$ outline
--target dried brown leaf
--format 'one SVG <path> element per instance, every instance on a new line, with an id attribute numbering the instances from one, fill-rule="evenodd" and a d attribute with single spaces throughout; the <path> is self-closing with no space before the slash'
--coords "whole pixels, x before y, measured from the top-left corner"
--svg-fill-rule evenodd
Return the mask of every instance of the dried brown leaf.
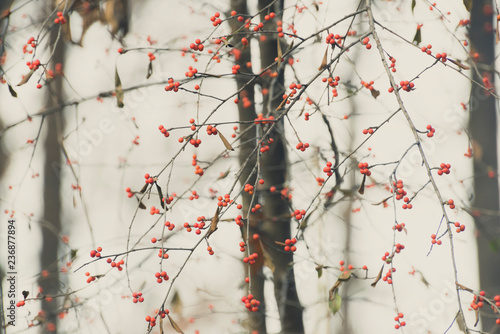
<path id="1" fill-rule="evenodd" d="M 376 99 L 380 94 L 380 91 L 376 90 L 377 89 L 373 89 L 369 92 L 371 92 L 372 97 Z"/>
<path id="2" fill-rule="evenodd" d="M 373 287 L 375 287 L 380 279 L 382 278 L 383 271 L 384 265 L 383 265 L 380 270 L 378 275 L 377 276 L 375 280 L 371 285 Z"/>
<path id="3" fill-rule="evenodd" d="M 115 68 L 115 92 L 117 100 L 117 105 L 119 108 L 123 108 L 124 106 L 123 100 L 124 98 L 124 94 L 122 88 L 121 80 L 118 73 L 117 68 Z"/>
<path id="4" fill-rule="evenodd" d="M 458 61 L 448 58 L 447 57 L 448 61 L 450 61 L 451 62 L 462 69 L 467 70 L 471 69 L 470 68 L 470 67 L 465 65 Z M 497 44 L 498 42 L 498 36 L 497 38 Z"/>
<path id="5" fill-rule="evenodd" d="M 280 40 L 278 37 L 277 42 L 277 62 L 278 66 L 281 64 L 282 60 L 282 52 Z"/>
<path id="6" fill-rule="evenodd" d="M 215 213 L 211 223 L 209 231 L 206 236 L 207 238 L 217 230 L 217 226 L 219 221 L 219 215 L 221 211 L 222 208 L 218 206 Z"/>
<path id="7" fill-rule="evenodd" d="M 34 72 L 34 69 L 30 70 L 26 75 L 25 74 L 19 83 L 16 85 L 19 86 L 26 84 L 30 79 Z"/>
<path id="8" fill-rule="evenodd" d="M 279 246 L 284 246 L 282 247 L 286 246 L 286 244 L 282 242 L 276 241 L 274 242 Z"/>
<path id="9" fill-rule="evenodd" d="M 328 47 L 327 45 L 327 48 L 326 48 L 324 56 L 320 66 L 319 65 L 318 71 L 320 71 L 326 67 L 327 63 Z"/>
<path id="10" fill-rule="evenodd" d="M 165 209 L 165 202 L 163 200 L 163 194 L 160 186 L 155 182 L 155 183 L 157 190 L 160 202 L 161 207 L 164 209 Z"/>
<path id="11" fill-rule="evenodd" d="M 16 98 L 17 98 L 17 93 L 10 84 L 8 84 L 8 88 L 11 95 L 12 96 Z"/>
<path id="12" fill-rule="evenodd" d="M 288 100 L 288 95 L 287 98 L 283 99 L 283 100 L 277 108 L 275 109 L 276 111 L 281 109 L 285 104 Z"/>
<path id="13" fill-rule="evenodd" d="M 172 326 L 172 327 L 177 333 L 184 334 L 184 333 L 177 324 L 171 317 L 168 313 L 167 315 L 169 320 Z"/>
<path id="14" fill-rule="evenodd" d="M 222 141 L 224 145 L 227 150 L 234 151 L 234 149 L 229 142 L 222 134 L 219 130 L 218 132 L 219 136 Z"/>

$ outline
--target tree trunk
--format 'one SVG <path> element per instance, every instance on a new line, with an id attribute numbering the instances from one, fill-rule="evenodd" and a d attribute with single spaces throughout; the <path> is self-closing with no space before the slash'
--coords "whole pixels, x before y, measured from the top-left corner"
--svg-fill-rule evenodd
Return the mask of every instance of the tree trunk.
<path id="1" fill-rule="evenodd" d="M 61 201 L 60 192 L 62 176 L 60 166 L 64 165 L 60 141 L 62 137 L 63 120 L 62 112 L 52 114 L 45 117 L 46 135 L 44 144 L 45 152 L 45 158 L 43 178 L 43 210 L 42 247 L 40 258 L 41 269 L 49 275 L 40 275 L 39 282 L 43 296 L 52 296 L 60 293 L 59 265 L 58 261 L 61 230 Z M 57 333 L 58 306 L 57 300 L 44 298 L 41 305 L 45 316 L 45 323 L 42 327 L 41 333 Z M 62 102 L 62 79 L 59 75 L 49 82 L 49 92 L 48 107 L 54 107 Z M 52 29 L 50 36 L 50 46 L 55 48 L 52 64 L 63 63 L 64 55 L 64 46 L 61 39 L 57 42 L 57 29 Z M 56 331 L 52 331 L 49 324 L 55 325 Z"/>
<path id="2" fill-rule="evenodd" d="M 259 256 L 258 260 L 251 268 L 251 292 L 261 303 L 257 314 L 251 314 L 247 329 L 261 333 L 267 333 L 265 321 L 264 276 L 262 271 L 264 262 L 264 249 L 274 266 L 273 277 L 275 296 L 278 306 L 283 333 L 303 333 L 302 309 L 297 294 L 293 269 L 293 254 L 284 252 L 276 247 L 274 241 L 284 241 L 290 238 L 290 213 L 288 199 L 282 197 L 280 190 L 286 186 L 286 178 L 288 167 L 286 148 L 283 138 L 284 132 L 282 121 L 269 135 L 275 142 L 270 145 L 270 150 L 260 156 L 260 163 L 261 176 L 265 182 L 265 190 L 257 191 L 252 204 L 252 195 L 245 193 L 243 197 L 243 211 L 248 212 L 250 205 L 258 203 L 262 204 L 262 213 L 248 216 L 250 234 L 259 233 L 261 242 L 250 238 L 250 253 L 256 252 Z M 255 154 L 249 158 L 250 154 L 258 144 L 257 139 L 260 132 L 254 124 L 241 124 L 240 129 L 242 134 L 239 158 L 241 164 L 247 163 L 241 176 L 242 185 L 246 183 L 255 184 L 257 176 L 253 168 L 258 163 Z M 263 107 L 261 112 L 266 117 L 273 115 L 276 108 L 281 103 L 284 85 L 284 75 L 282 67 L 277 78 L 262 76 L 259 83 L 263 91 L 269 91 L 263 95 Z M 266 34 L 267 40 L 258 42 L 262 69 L 274 62 L 277 55 L 277 41 L 275 35 Z M 240 121 L 252 121 L 257 117 L 254 103 L 255 89 L 254 84 L 249 84 L 239 98 L 248 98 L 252 105 L 246 105 L 242 102 L 238 105 Z M 236 76 L 237 86 L 240 90 L 248 81 L 249 76 L 243 75 L 247 68 L 246 64 L 251 61 L 250 45 L 241 48 L 241 53 L 235 62 L 240 65 L 242 74 Z M 264 16 L 272 11 L 279 15 L 283 8 L 283 1 L 279 1 L 261 14 L 261 22 L 266 22 L 264 29 L 272 31 L 277 29 L 275 24 L 264 20 Z M 241 15 L 248 14 L 246 0 L 231 0 L 231 9 Z M 237 45 L 245 34 L 236 34 L 230 42 Z M 243 23 L 231 19 L 233 34 Z M 259 10 L 272 3 L 268 0 L 259 0 Z M 269 191 L 270 186 L 275 186 L 278 190 L 273 193 Z M 246 239 L 247 234 L 244 227 L 243 232 Z"/>
<path id="3" fill-rule="evenodd" d="M 473 83 L 471 88 L 470 105 L 470 122 L 469 126 L 474 156 L 474 191 L 473 210 L 476 226 L 479 230 L 478 243 L 479 271 L 481 289 L 486 291 L 488 295 L 500 294 L 500 285 L 498 279 L 500 275 L 500 258 L 497 250 L 500 237 L 498 180 L 497 172 L 498 168 L 497 159 L 497 124 L 495 104 L 495 98 L 484 89 Z M 473 71 L 473 80 L 482 83 L 484 78 L 488 79 L 494 88 L 495 66 L 494 57 L 495 39 L 493 23 L 493 9 L 491 0 L 478 0 L 473 2 L 471 13 L 470 38 L 472 55 L 476 52 L 480 55 L 477 63 L 478 71 Z M 495 325 L 495 317 L 481 316 L 483 330 L 490 332 Z M 488 86 L 487 81 L 484 86 Z"/>

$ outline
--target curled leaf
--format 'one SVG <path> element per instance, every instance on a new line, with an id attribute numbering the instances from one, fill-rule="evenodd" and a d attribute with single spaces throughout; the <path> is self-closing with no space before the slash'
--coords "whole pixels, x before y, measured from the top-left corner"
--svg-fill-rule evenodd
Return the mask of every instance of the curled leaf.
<path id="1" fill-rule="evenodd" d="M 222 141 L 224 145 L 227 150 L 234 151 L 234 149 L 229 142 L 222 134 L 219 130 L 218 132 L 219 136 Z"/>
<path id="2" fill-rule="evenodd" d="M 380 91 L 376 90 L 377 89 L 373 89 L 369 92 L 371 92 L 372 97 L 376 99 L 380 94 Z"/>
<path id="3" fill-rule="evenodd" d="M 17 93 L 10 84 L 8 84 L 8 88 L 11 95 L 11 96 L 16 97 L 17 97 Z"/>
<path id="4" fill-rule="evenodd" d="M 318 71 L 320 71 L 326 67 L 327 63 L 327 58 L 328 50 L 328 46 L 325 51 L 325 53 L 322 61 L 319 67 L 318 66 Z"/>
<path id="5" fill-rule="evenodd" d="M 383 264 L 375 280 L 371 285 L 373 287 L 375 287 L 380 279 L 382 278 L 383 270 L 384 266 Z"/>
<path id="6" fill-rule="evenodd" d="M 165 204 L 163 200 L 163 196 L 162 191 L 160 186 L 155 182 L 155 183 L 157 190 L 160 202 L 161 207 L 164 209 L 165 209 Z"/>
<path id="7" fill-rule="evenodd" d="M 153 73 L 153 70 L 152 61 L 150 61 L 148 67 L 146 79 L 149 79 Z"/>
<path id="8" fill-rule="evenodd" d="M 167 312 L 167 315 L 172 327 L 177 333 L 184 334 L 184 333 L 177 324 L 171 317 Z"/>
<path id="9" fill-rule="evenodd" d="M 29 80 L 33 74 L 34 73 L 34 69 L 30 70 L 26 75 L 24 75 L 22 79 L 17 85 L 18 86 L 20 86 L 26 84 Z"/>
<path id="10" fill-rule="evenodd" d="M 206 236 L 207 238 L 217 230 L 217 226 L 219 221 L 219 215 L 222 209 L 223 208 L 218 206 L 215 213 L 211 223 L 209 231 Z"/>
<path id="11" fill-rule="evenodd" d="M 363 177 L 362 181 L 358 190 L 358 193 L 362 195 L 364 194 L 365 184 L 366 178 L 366 174 L 364 174 Z"/>
<path id="12" fill-rule="evenodd" d="M 412 42 L 417 45 L 421 43 L 422 38 L 421 33 L 421 29 L 417 28 L 417 29 Z"/>
<path id="13" fill-rule="evenodd" d="M 121 80 L 118 73 L 117 68 L 115 68 L 115 92 L 117 100 L 117 105 L 119 108 L 123 108 L 124 106 L 123 100 L 124 98 L 124 94 L 122 88 Z"/>
<path id="14" fill-rule="evenodd" d="M 342 302 L 342 299 L 339 293 L 338 294 L 338 290 L 335 290 L 333 294 L 334 295 L 329 298 L 329 307 L 332 312 L 334 315 L 340 310 Z"/>
<path id="15" fill-rule="evenodd" d="M 462 69 L 467 70 L 471 69 L 470 68 L 470 67 L 465 65 L 458 61 L 448 58 L 447 59 L 447 60 L 454 64 Z M 498 44 L 498 41 L 497 42 Z"/>

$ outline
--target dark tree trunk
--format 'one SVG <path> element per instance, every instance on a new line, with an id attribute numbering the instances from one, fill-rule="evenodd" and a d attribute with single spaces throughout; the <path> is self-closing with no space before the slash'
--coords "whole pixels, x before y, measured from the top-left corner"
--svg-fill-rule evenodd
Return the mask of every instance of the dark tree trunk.
<path id="1" fill-rule="evenodd" d="M 45 156 L 43 179 L 43 200 L 42 249 L 40 256 L 41 269 L 47 272 L 49 276 L 41 275 L 39 281 L 43 296 L 53 296 L 61 293 L 59 271 L 59 247 L 61 231 L 61 199 L 60 192 L 62 175 L 60 166 L 64 165 L 61 147 L 63 120 L 62 111 L 45 117 L 44 122 L 46 136 L 44 144 Z M 44 298 L 42 302 L 42 309 L 45 315 L 45 323 L 42 327 L 41 333 L 57 333 L 58 305 L 57 300 Z M 49 83 L 48 91 L 49 95 L 47 105 L 51 108 L 58 105 L 62 102 L 62 78 L 58 76 Z M 64 57 L 64 46 L 61 39 L 57 42 L 57 30 L 53 29 L 50 34 L 50 45 L 55 48 L 52 64 L 63 63 Z M 47 325 L 51 323 L 56 326 L 56 332 L 48 330 Z"/>
<path id="2" fill-rule="evenodd" d="M 262 245 L 274 266 L 273 277 L 275 296 L 279 310 L 282 329 L 282 333 L 303 333 L 302 308 L 298 299 L 292 263 L 293 259 L 292 253 L 286 253 L 276 247 L 274 240 L 283 242 L 291 237 L 290 228 L 290 212 L 288 200 L 282 197 L 280 192 L 286 185 L 286 179 L 288 167 L 286 148 L 283 138 L 284 134 L 283 124 L 279 123 L 269 135 L 274 141 L 269 151 L 261 155 L 260 159 L 261 177 L 265 180 L 266 190 L 256 192 L 254 204 L 258 201 L 262 206 L 262 213 L 248 216 L 250 235 L 257 232 L 264 242 L 256 241 L 250 238 L 250 251 L 259 253 L 259 260 L 256 264 L 251 266 L 251 293 L 262 302 L 258 314 L 251 314 L 247 328 L 262 333 L 267 333 L 265 321 L 264 278 L 262 270 L 264 255 Z M 259 133 L 254 124 L 241 124 L 240 129 L 242 133 L 239 158 L 241 165 L 248 161 L 241 177 L 242 183 L 255 184 L 257 173 L 251 174 L 252 170 L 257 163 L 257 158 L 255 154 L 247 160 L 258 143 L 256 139 Z M 269 92 L 263 96 L 263 106 L 261 112 L 266 117 L 274 115 L 274 111 L 282 101 L 284 79 L 282 67 L 277 78 L 266 76 L 261 76 L 259 83 L 262 89 Z M 265 68 L 275 61 L 277 54 L 277 36 L 270 34 L 266 34 L 267 39 L 263 41 L 252 40 L 259 43 L 261 68 Z M 246 107 L 240 102 L 239 106 L 239 115 L 240 121 L 252 121 L 257 117 L 254 97 L 256 93 L 254 84 L 249 84 L 242 92 L 240 98 L 247 97 L 252 104 Z M 236 63 L 240 65 L 242 74 L 247 70 L 246 64 L 251 60 L 250 45 L 242 48 L 241 53 Z M 236 11 L 240 15 L 248 14 L 246 0 L 231 0 L 231 9 Z M 283 2 L 279 1 L 261 14 L 261 22 L 265 22 L 264 16 L 272 11 L 279 16 L 283 8 Z M 243 197 L 243 209 L 246 213 L 251 205 L 252 196 L 246 193 Z M 241 89 L 248 81 L 249 76 L 239 75 L 236 77 L 238 89 Z M 266 22 L 264 29 L 272 31 L 277 29 L 275 23 Z M 272 2 L 268 0 L 259 0 L 259 9 L 266 7 Z M 233 33 L 243 24 L 231 19 Z M 231 43 L 237 44 L 245 35 L 237 33 Z M 272 194 L 269 190 L 269 186 L 275 186 L 278 190 Z M 242 228 L 245 236 L 246 229 Z M 282 49 L 287 50 L 283 45 Z"/>
<path id="3" fill-rule="evenodd" d="M 473 210 L 476 226 L 479 230 L 478 243 L 478 249 L 480 280 L 481 289 L 490 294 L 500 294 L 500 258 L 498 251 L 500 233 L 499 216 L 499 197 L 498 193 L 497 134 L 496 102 L 494 97 L 478 85 L 472 84 L 470 100 L 470 122 L 469 126 L 474 156 L 474 191 Z M 493 9 L 491 0 L 478 0 L 473 2 L 471 13 L 470 38 L 472 53 L 478 52 L 477 71 L 473 71 L 473 80 L 483 83 L 483 78 L 487 78 L 494 88 L 495 66 L 495 39 L 493 23 Z M 481 316 L 483 330 L 490 332 L 495 325 L 495 317 Z"/>

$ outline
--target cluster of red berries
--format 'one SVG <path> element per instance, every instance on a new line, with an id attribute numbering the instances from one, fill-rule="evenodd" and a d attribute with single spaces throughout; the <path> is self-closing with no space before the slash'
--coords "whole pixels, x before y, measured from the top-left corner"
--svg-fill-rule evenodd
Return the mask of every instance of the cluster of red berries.
<path id="1" fill-rule="evenodd" d="M 282 24 L 282 21 L 278 21 L 277 24 L 277 28 L 278 36 L 279 38 L 283 38 L 284 36 Z"/>
<path id="2" fill-rule="evenodd" d="M 220 19 L 220 14 L 221 13 L 217 12 L 212 16 L 210 17 L 210 21 L 212 21 L 214 27 L 220 25 L 222 23 L 222 19 Z"/>
<path id="3" fill-rule="evenodd" d="M 241 215 L 239 215 L 235 218 L 235 222 L 239 227 L 243 227 L 244 223 L 243 224 L 243 219 Z"/>
<path id="4" fill-rule="evenodd" d="M 286 239 L 285 242 L 284 251 L 289 252 L 295 252 L 297 248 L 296 247 L 295 245 L 297 241 L 296 237 L 291 239 Z"/>
<path id="5" fill-rule="evenodd" d="M 431 125 L 427 125 L 426 130 L 427 128 L 428 133 L 427 131 L 427 137 L 431 138 L 432 136 L 433 138 L 435 131 L 435 127 L 434 129 Z"/>
<path id="6" fill-rule="evenodd" d="M 158 253 L 158 257 L 160 258 L 167 259 L 169 258 L 169 254 L 168 254 L 166 249 L 160 249 Z M 157 238 L 152 238 L 151 242 L 152 241 Z M 154 240 L 156 241 L 158 240 Z"/>
<path id="7" fill-rule="evenodd" d="M 54 19 L 54 23 L 57 24 L 63 24 L 67 23 L 66 19 L 64 17 L 63 13 L 60 11 L 58 11 L 57 14 L 57 18 Z"/>
<path id="8" fill-rule="evenodd" d="M 159 214 L 160 212 L 159 208 L 157 208 L 154 206 L 153 205 L 150 209 L 150 215 L 152 215 Z"/>
<path id="9" fill-rule="evenodd" d="M 389 283 L 387 284 L 391 284 L 393 283 L 392 278 L 392 273 L 396 271 L 396 268 L 389 268 L 388 270 L 382 278 L 383 281 Z"/>
<path id="10" fill-rule="evenodd" d="M 305 216 L 306 212 L 305 210 L 300 210 L 296 209 L 292 214 L 292 217 L 295 217 L 295 219 L 300 220 Z"/>
<path id="11" fill-rule="evenodd" d="M 390 66 L 391 70 L 393 73 L 397 71 L 395 65 L 396 67 L 396 59 L 394 57 L 390 56 L 389 57 L 389 61 L 391 62 Z"/>
<path id="12" fill-rule="evenodd" d="M 455 207 L 454 201 L 453 199 L 449 199 L 445 204 L 449 205 L 450 209 L 454 209 Z"/>
<path id="13" fill-rule="evenodd" d="M 117 262 L 111 260 L 111 258 L 109 258 L 105 261 L 113 268 L 115 268 L 119 270 L 120 272 L 124 268 L 120 267 L 124 264 L 124 260 L 123 259 Z"/>
<path id="14" fill-rule="evenodd" d="M 232 74 L 237 74 L 239 71 L 241 67 L 238 63 L 237 65 L 233 65 L 232 68 Z"/>
<path id="15" fill-rule="evenodd" d="M 241 241 L 239 244 L 241 253 L 242 252 L 245 252 L 246 248 L 245 248 L 246 246 L 245 242 Z"/>
<path id="16" fill-rule="evenodd" d="M 89 284 L 97 279 L 96 278 L 95 276 L 91 276 L 89 272 L 87 272 L 84 274 L 88 277 L 86 281 Z"/>
<path id="17" fill-rule="evenodd" d="M 296 145 L 296 149 L 301 151 L 303 152 L 309 147 L 309 143 L 304 143 L 300 142 Z"/>
<path id="18" fill-rule="evenodd" d="M 41 63 L 40 64 L 40 60 L 37 59 L 32 62 L 29 62 L 29 60 L 26 64 L 30 70 L 34 70 L 35 71 L 39 68 Z"/>
<path id="19" fill-rule="evenodd" d="M 191 77 L 195 76 L 195 75 L 198 71 L 197 69 L 192 67 L 193 66 L 189 66 L 187 72 L 185 72 L 185 76 L 187 77 Z"/>
<path id="20" fill-rule="evenodd" d="M 162 200 L 165 204 L 170 204 L 173 200 L 174 199 L 173 196 L 169 196 L 167 197 L 163 197 Z M 175 197 L 175 192 L 174 195 Z"/>
<path id="21" fill-rule="evenodd" d="M 327 35 L 326 40 L 326 44 L 328 44 L 332 45 L 337 44 L 338 46 L 342 46 L 343 38 L 343 37 L 338 34 L 335 34 L 331 33 Z"/>
<path id="22" fill-rule="evenodd" d="M 133 192 L 132 192 L 130 187 L 128 187 L 125 189 L 127 193 L 127 197 L 130 198 L 133 196 Z"/>
<path id="23" fill-rule="evenodd" d="M 362 133 L 366 135 L 366 134 L 370 134 L 370 135 L 374 133 L 375 130 L 373 129 L 375 128 L 371 128 L 371 127 L 367 129 L 363 129 Z"/>
<path id="24" fill-rule="evenodd" d="M 199 195 L 196 190 L 192 190 L 191 193 L 193 194 L 189 196 L 189 200 L 191 200 L 191 201 L 195 199 L 198 199 L 199 197 Z"/>
<path id="25" fill-rule="evenodd" d="M 337 97 L 338 95 L 337 89 L 335 87 L 338 86 L 340 79 L 339 75 L 334 78 L 333 77 L 323 78 L 322 77 L 322 82 L 326 83 L 327 82 L 330 87 L 334 87 L 332 88 L 332 93 L 333 97 Z"/>
<path id="26" fill-rule="evenodd" d="M 292 90 L 288 96 L 286 95 L 287 94 L 283 95 L 283 99 L 289 98 L 289 99 L 293 98 L 297 91 L 298 90 L 302 89 L 302 85 L 301 84 L 293 83 L 289 85 L 289 88 Z"/>
<path id="27" fill-rule="evenodd" d="M 254 122 L 256 124 L 264 124 L 273 123 L 275 119 L 274 116 L 270 115 L 268 118 L 264 118 L 263 114 L 261 113 L 259 113 L 255 119 Z"/>
<path id="28" fill-rule="evenodd" d="M 173 78 L 169 78 L 168 80 L 168 84 L 169 85 L 165 86 L 165 91 L 172 91 L 177 92 L 179 88 L 180 84 L 180 83 L 176 81 L 174 83 L 174 79 Z"/>
<path id="29" fill-rule="evenodd" d="M 192 228 L 188 222 L 185 222 L 183 226 L 186 230 L 187 232 L 191 232 L 193 227 L 194 229 L 195 227 L 195 233 L 198 235 L 202 234 L 201 233 L 201 229 L 205 227 L 205 223 L 204 221 L 205 217 L 203 215 L 202 217 L 198 217 L 199 224 L 198 222 L 193 224 L 193 226 Z"/>
<path id="30" fill-rule="evenodd" d="M 404 229 L 405 229 L 405 223 L 398 223 L 391 228 L 394 230 L 396 230 L 400 232 Z"/>
<path id="31" fill-rule="evenodd" d="M 446 62 L 447 58 L 447 53 L 437 53 L 435 56 L 437 60 L 441 60 L 442 62 Z"/>
<path id="32" fill-rule="evenodd" d="M 163 272 L 156 272 L 155 275 L 156 278 L 158 283 L 163 283 L 161 282 L 165 281 L 169 280 L 169 277 L 165 271 L 161 271 Z"/>
<path id="33" fill-rule="evenodd" d="M 146 178 L 146 183 L 149 184 L 153 184 L 154 182 L 153 176 L 152 178 L 149 173 L 146 173 L 144 176 L 145 180 Z"/>
<path id="34" fill-rule="evenodd" d="M 133 298 L 133 303 L 138 303 L 136 302 L 142 303 L 144 301 L 144 297 L 142 297 L 142 292 L 135 292 L 132 294 Z"/>
<path id="35" fill-rule="evenodd" d="M 245 305 L 246 308 L 251 312 L 257 312 L 260 304 L 260 303 L 261 302 L 254 298 L 252 294 L 248 294 L 248 295 L 241 298 L 241 300 Z"/>
<path id="36" fill-rule="evenodd" d="M 247 263 L 251 265 L 255 264 L 255 260 L 258 258 L 258 254 L 256 253 L 252 253 L 254 254 L 250 254 L 248 257 L 244 257 L 243 260 L 244 263 Z"/>
<path id="37" fill-rule="evenodd" d="M 16 303 L 16 307 L 21 307 L 25 305 L 25 301 L 23 300 L 20 301 Z"/>
<path id="38" fill-rule="evenodd" d="M 373 83 L 374 85 L 374 81 L 366 82 L 362 80 L 361 82 L 361 86 L 362 85 L 366 88 L 371 91 L 374 90 Z"/>
<path id="39" fill-rule="evenodd" d="M 197 51 L 201 51 L 200 52 L 204 50 L 204 46 L 201 40 L 200 39 L 196 39 L 195 42 L 190 44 L 190 49 Z"/>
<path id="40" fill-rule="evenodd" d="M 274 139 L 273 138 L 269 138 L 267 141 L 267 143 L 263 141 L 261 143 L 260 153 L 264 153 L 270 150 L 270 146 L 268 144 L 272 144 L 274 141 Z"/>
<path id="41" fill-rule="evenodd" d="M 432 46 L 430 43 L 429 45 L 421 47 L 421 51 L 428 54 L 429 55 L 433 54 L 432 53 L 431 48 L 432 50 Z"/>
<path id="42" fill-rule="evenodd" d="M 332 165 L 334 165 L 330 162 L 327 162 L 325 167 L 323 168 L 323 172 L 327 174 L 328 177 L 329 175 L 329 178 L 332 174 L 333 175 Z"/>
<path id="43" fill-rule="evenodd" d="M 209 125 L 208 125 L 206 130 L 208 135 L 217 135 L 218 133 L 217 128 L 215 126 Z"/>
<path id="44" fill-rule="evenodd" d="M 438 237 L 434 234 L 432 234 L 431 237 L 431 242 L 434 246 L 434 244 L 441 245 L 442 243 L 442 241 L 440 240 L 435 239 Z"/>
<path id="45" fill-rule="evenodd" d="M 148 57 L 150 62 L 156 59 L 155 55 L 151 52 L 148 52 Z"/>
<path id="46" fill-rule="evenodd" d="M 171 231 L 175 228 L 175 224 L 171 223 L 168 221 L 167 220 L 164 224 L 166 228 L 167 227 L 169 231 Z"/>
<path id="47" fill-rule="evenodd" d="M 223 196 L 218 196 L 218 206 L 225 207 L 227 207 L 227 205 L 233 202 L 230 198 L 230 196 L 229 194 L 225 194 L 223 198 Z"/>
<path id="48" fill-rule="evenodd" d="M 247 191 L 249 195 L 252 195 L 254 191 L 254 187 L 251 185 L 247 183 L 246 185 L 245 183 L 244 190 L 246 193 Z"/>
<path id="49" fill-rule="evenodd" d="M 254 32 L 258 32 L 258 31 L 263 29 L 264 25 L 264 23 L 263 22 L 259 22 L 259 23 L 253 26 L 253 30 Z"/>
<path id="50" fill-rule="evenodd" d="M 405 247 L 405 246 L 399 243 L 395 245 L 396 249 L 395 250 L 396 253 L 400 253 Z"/>
<path id="51" fill-rule="evenodd" d="M 398 315 L 393 319 L 398 323 L 395 325 L 395 329 L 400 329 L 398 328 L 402 327 L 406 326 L 406 322 L 401 320 L 404 316 L 404 314 L 402 313 L 398 313 Z"/>
<path id="52" fill-rule="evenodd" d="M 414 90 L 414 83 L 407 80 L 399 82 L 402 90 L 409 92 L 413 90 Z"/>
<path id="53" fill-rule="evenodd" d="M 449 174 L 450 172 L 451 165 L 449 164 L 442 163 L 441 162 L 440 167 L 437 172 L 438 175 Z"/>
<path id="54" fill-rule="evenodd" d="M 251 207 L 251 212 L 254 213 L 261 209 L 261 204 L 257 203 L 252 209 Z"/>
<path id="55" fill-rule="evenodd" d="M 93 257 L 99 258 L 101 257 L 102 247 L 97 247 L 96 250 L 91 250 L 90 253 L 90 257 L 95 258 Z"/>
<path id="56" fill-rule="evenodd" d="M 205 173 L 204 172 L 202 168 L 198 165 L 195 165 L 195 174 L 201 176 Z"/>
<path id="57" fill-rule="evenodd" d="M 37 44 L 36 45 L 35 39 L 34 37 L 30 37 L 25 45 L 24 44 L 22 49 L 24 54 L 29 53 L 27 54 L 32 54 L 33 52 L 33 50 L 28 50 L 28 46 L 31 46 L 32 49 L 36 48 Z"/>
<path id="58" fill-rule="evenodd" d="M 316 177 L 316 181 L 318 184 L 318 186 L 322 186 L 324 184 L 325 180 L 324 178 Z"/>
<path id="59" fill-rule="evenodd" d="M 456 228 L 456 232 L 459 233 L 465 231 L 465 225 L 458 223 L 460 222 L 455 222 L 454 225 Z"/>
<path id="60" fill-rule="evenodd" d="M 385 252 L 384 256 L 382 258 L 383 261 L 387 263 L 391 263 L 392 261 L 392 255 L 391 257 L 389 252 Z"/>
<path id="61" fill-rule="evenodd" d="M 150 327 L 155 327 L 156 323 L 156 318 L 154 317 L 152 317 L 148 315 L 148 316 L 145 317 L 146 322 L 148 322 Z"/>
<path id="62" fill-rule="evenodd" d="M 371 49 L 372 45 L 368 42 L 370 41 L 369 37 L 364 37 L 366 38 L 363 38 L 362 42 L 363 46 L 364 44 L 367 50 Z"/>
<path id="63" fill-rule="evenodd" d="M 475 295 L 474 294 L 473 300 L 470 305 L 470 307 L 474 310 L 478 310 L 478 309 L 483 307 L 484 305 L 484 298 L 482 298 L 486 295 L 485 291 L 480 291 L 479 296 Z M 500 297 L 499 300 L 500 302 Z M 496 299 L 495 300 L 496 302 Z"/>
<path id="64" fill-rule="evenodd" d="M 359 170 L 360 168 L 360 173 L 364 175 L 369 176 L 371 175 L 371 172 L 368 167 L 369 166 L 367 162 L 360 162 L 358 165 Z"/>

